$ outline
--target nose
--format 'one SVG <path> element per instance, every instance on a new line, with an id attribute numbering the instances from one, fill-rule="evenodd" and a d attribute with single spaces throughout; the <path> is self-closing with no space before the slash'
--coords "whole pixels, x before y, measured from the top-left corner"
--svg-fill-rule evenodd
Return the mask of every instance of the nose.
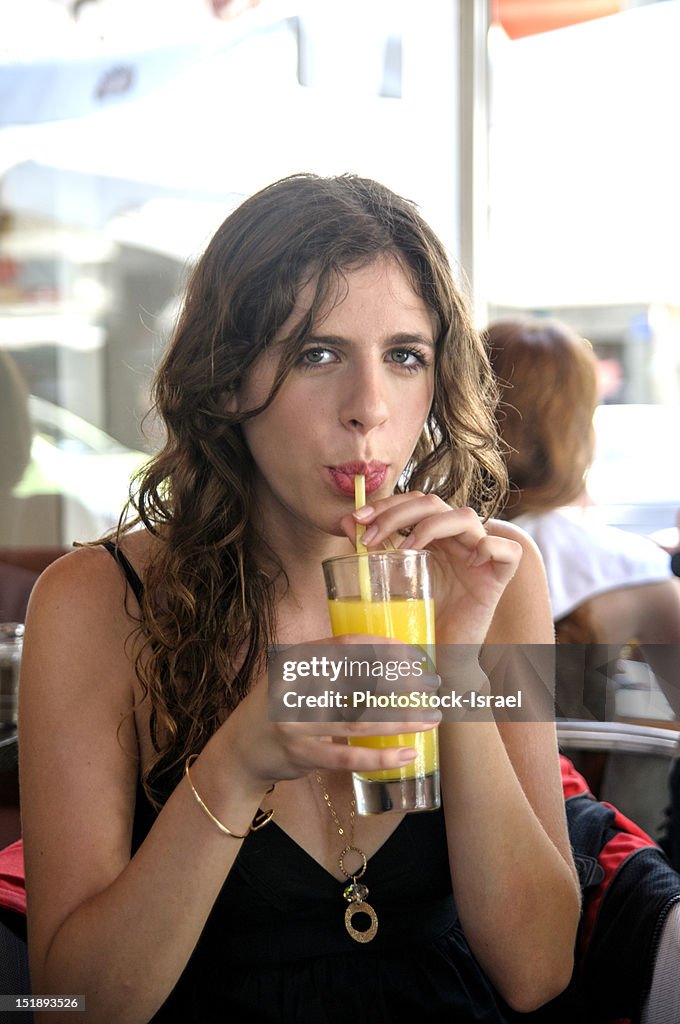
<path id="1" fill-rule="evenodd" d="M 339 413 L 341 422 L 347 429 L 365 433 L 383 424 L 388 419 L 388 402 L 384 377 L 379 368 L 368 368 L 364 366 L 345 380 L 341 396 Z"/>

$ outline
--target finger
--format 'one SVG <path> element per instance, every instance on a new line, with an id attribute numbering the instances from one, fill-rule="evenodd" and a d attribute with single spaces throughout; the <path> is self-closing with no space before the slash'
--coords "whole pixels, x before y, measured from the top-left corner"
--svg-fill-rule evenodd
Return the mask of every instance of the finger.
<path id="1" fill-rule="evenodd" d="M 419 549 L 427 547 L 432 541 L 448 539 L 456 541 L 469 551 L 474 551 L 487 535 L 480 517 L 471 508 L 452 509 L 445 506 L 443 510 L 437 512 L 418 522 L 400 544 L 400 549 L 414 548 Z"/>
<path id="2" fill-rule="evenodd" d="M 321 721 L 279 723 L 279 727 L 293 739 L 303 739 L 310 738 L 328 742 L 334 739 L 358 739 L 369 736 L 391 736 L 407 733 L 425 732 L 435 728 L 441 720 L 441 712 L 437 710 L 423 710 L 418 721 L 400 721 L 398 709 L 393 709 L 393 721 L 360 720 L 350 721 Z"/>
<path id="3" fill-rule="evenodd" d="M 415 499 L 427 497 L 423 491 L 413 491 L 403 492 L 390 495 L 386 497 L 370 501 L 363 509 L 356 510 L 351 513 L 352 517 L 360 522 L 369 522 L 377 516 L 392 508 L 396 507 L 407 502 L 411 502 Z"/>
<path id="4" fill-rule="evenodd" d="M 472 567 L 477 567 L 489 562 L 493 562 L 503 565 L 510 565 L 515 566 L 519 562 L 522 552 L 521 545 L 513 540 L 499 537 L 493 537 L 486 534 L 478 544 L 468 563 Z"/>
<path id="5" fill-rule="evenodd" d="M 426 495 L 410 492 L 409 494 L 398 496 L 399 500 L 393 500 L 379 507 L 376 502 L 376 514 L 366 527 L 362 540 L 365 546 L 376 547 L 392 534 L 411 529 L 417 523 L 429 516 L 452 510 L 441 498 L 433 494 Z M 349 521 L 354 522 L 354 516 L 349 516 Z"/>
<path id="6" fill-rule="evenodd" d="M 327 744 L 317 744 L 315 751 L 306 751 L 306 756 L 311 758 L 310 767 L 353 772 L 363 772 L 398 768 L 414 761 L 417 755 L 416 749 L 407 742 L 412 738 L 407 735 L 402 735 L 394 746 L 378 748 L 355 745 Z"/>
<path id="7" fill-rule="evenodd" d="M 407 492 L 407 493 L 392 495 L 387 498 L 377 500 L 359 509 L 347 514 L 341 518 L 340 525 L 347 537 L 354 543 L 357 524 L 362 525 L 369 530 L 378 517 L 383 515 L 388 511 L 406 503 L 411 503 L 416 498 L 424 498 L 423 492 Z"/>

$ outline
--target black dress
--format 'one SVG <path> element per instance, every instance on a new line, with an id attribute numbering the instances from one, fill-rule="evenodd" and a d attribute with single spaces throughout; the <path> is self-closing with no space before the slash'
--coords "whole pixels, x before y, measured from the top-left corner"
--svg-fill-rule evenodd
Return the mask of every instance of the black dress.
<path id="1" fill-rule="evenodd" d="M 270 1024 L 378 1024 L 404 1019 L 412 1012 L 422 1022 L 483 1022 L 501 1024 L 509 1018 L 471 953 L 460 928 L 452 894 L 442 811 L 407 815 L 369 862 L 364 879 L 379 920 L 378 935 L 368 944 L 355 943 L 344 928 L 343 886 L 273 822 L 247 837 L 215 903 L 194 952 L 172 993 L 153 1019 L 154 1024 L 169 1022 L 266 1022 Z M 154 814 L 140 787 L 135 818 L 134 850 L 149 829 Z"/>
<path id="2" fill-rule="evenodd" d="M 356 943 L 345 930 L 343 886 L 273 822 L 246 838 L 213 907 L 195 949 L 171 994 L 153 1019 L 154 1023 L 210 1024 L 215 1021 L 242 1024 L 386 1024 L 412 1014 L 425 1024 L 481 1022 L 503 1024 L 510 1018 L 471 953 L 459 925 L 452 892 L 443 812 L 437 811 L 407 815 L 370 860 L 363 880 L 369 889 L 368 899 L 379 917 L 378 933 L 370 943 Z M 139 785 L 131 847 L 133 855 L 153 824 L 156 813 Z M 107 545 L 121 566 L 138 598 L 143 584 L 121 552 Z M 193 872 L 190 860 L 184 870 Z"/>

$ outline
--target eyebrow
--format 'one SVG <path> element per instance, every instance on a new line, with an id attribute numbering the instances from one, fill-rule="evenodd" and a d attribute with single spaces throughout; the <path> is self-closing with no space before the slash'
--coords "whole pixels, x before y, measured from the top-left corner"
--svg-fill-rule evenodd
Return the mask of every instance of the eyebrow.
<path id="1" fill-rule="evenodd" d="M 418 345 L 427 348 L 434 352 L 436 348 L 435 341 L 428 336 L 418 333 L 400 332 L 385 339 L 386 344 L 407 347 Z M 337 347 L 347 347 L 353 344 L 352 340 L 335 335 L 310 334 L 306 340 L 306 342 L 321 345 L 333 345 Z"/>

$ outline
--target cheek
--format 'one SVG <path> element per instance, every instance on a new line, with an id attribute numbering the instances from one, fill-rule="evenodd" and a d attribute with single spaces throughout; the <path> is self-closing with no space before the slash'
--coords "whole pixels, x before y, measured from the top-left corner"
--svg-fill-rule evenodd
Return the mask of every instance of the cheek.
<path id="1" fill-rule="evenodd" d="M 403 420 L 407 420 L 416 425 L 419 433 L 424 428 L 430 413 L 434 397 L 434 388 L 429 382 L 416 397 L 415 394 L 410 402 L 402 404 L 400 415 Z"/>
<path id="2" fill-rule="evenodd" d="M 236 391 L 229 394 L 226 399 L 227 407 L 230 412 L 245 412 L 258 407 L 266 401 L 273 386 L 278 368 L 278 358 L 269 352 L 259 356 L 241 381 L 240 387 Z"/>
<path id="3" fill-rule="evenodd" d="M 259 416 L 242 423 L 243 436 L 247 446 L 256 462 L 260 462 L 267 454 L 272 447 L 277 435 L 268 430 L 265 412 Z"/>
<path id="4" fill-rule="evenodd" d="M 286 403 L 280 403 L 275 400 L 273 404 L 257 416 L 243 422 L 242 427 L 244 439 L 255 461 L 261 464 L 267 463 L 273 468 L 299 449 L 302 440 L 309 435 L 309 420 L 301 411 L 300 407 Z"/>

